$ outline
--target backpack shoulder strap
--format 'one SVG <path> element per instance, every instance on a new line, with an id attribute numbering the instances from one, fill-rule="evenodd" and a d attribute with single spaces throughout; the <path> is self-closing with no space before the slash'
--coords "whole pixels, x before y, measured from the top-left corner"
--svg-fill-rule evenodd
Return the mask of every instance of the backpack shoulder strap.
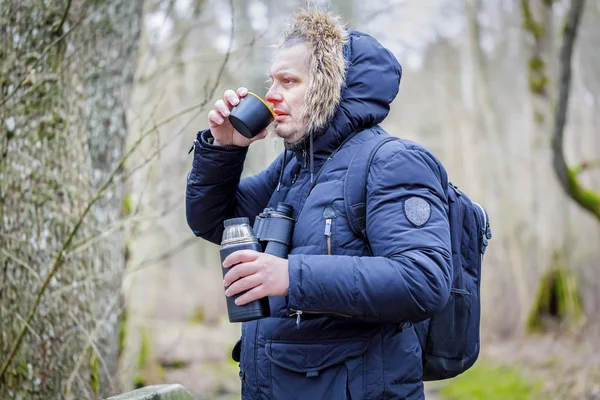
<path id="1" fill-rule="evenodd" d="M 391 141 L 398 140 L 400 138 L 384 135 L 378 135 L 369 139 L 362 143 L 352 159 L 347 170 L 344 182 L 344 187 L 345 207 L 351 229 L 358 236 L 364 239 L 368 247 L 368 242 L 366 234 L 366 210 L 367 182 L 370 166 L 377 151 L 385 144 Z"/>

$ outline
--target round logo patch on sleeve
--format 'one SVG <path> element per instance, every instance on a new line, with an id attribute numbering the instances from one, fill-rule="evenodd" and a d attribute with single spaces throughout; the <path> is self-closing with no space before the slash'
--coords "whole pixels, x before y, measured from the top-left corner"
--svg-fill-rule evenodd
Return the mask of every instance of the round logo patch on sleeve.
<path id="1" fill-rule="evenodd" d="M 405 200 L 404 205 L 404 212 L 408 220 L 416 227 L 422 227 L 429 219 L 431 215 L 431 206 L 429 202 L 423 198 L 414 196 L 409 198 Z"/>

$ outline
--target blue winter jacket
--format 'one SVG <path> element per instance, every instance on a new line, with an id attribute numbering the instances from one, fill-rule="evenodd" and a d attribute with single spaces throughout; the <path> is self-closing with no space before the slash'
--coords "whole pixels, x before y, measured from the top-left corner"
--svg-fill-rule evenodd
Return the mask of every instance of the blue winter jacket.
<path id="1" fill-rule="evenodd" d="M 281 154 L 267 169 L 256 175 L 240 180 L 247 149 L 233 146 L 217 147 L 209 144 L 210 131 L 201 131 L 197 137 L 192 169 L 187 180 L 186 203 L 188 224 L 196 235 L 215 243 L 220 243 L 224 219 L 241 216 L 254 219 L 268 204 L 279 183 L 284 191 L 290 189 L 285 200 L 294 206 L 295 228 L 289 258 L 289 296 L 270 298 L 272 317 L 243 324 L 240 366 L 243 399 L 423 399 L 421 348 L 412 323 L 426 319 L 445 305 L 449 294 L 451 257 L 445 173 L 433 156 L 422 147 L 408 141 L 394 141 L 386 144 L 377 152 L 369 173 L 367 187 L 367 234 L 373 257 L 362 239 L 353 234 L 346 217 L 343 192 L 345 172 L 352 157 L 362 141 L 382 130 L 378 125 L 387 115 L 399 88 L 401 68 L 394 56 L 371 36 L 352 31 L 344 51 L 349 66 L 339 108 L 325 134 L 314 142 L 314 171 L 325 165 L 313 190 L 306 196 L 311 186 L 308 154 L 300 151 L 285 163 Z M 430 204 L 430 216 L 423 225 L 414 224 L 405 216 L 404 200 L 415 197 L 424 199 Z M 358 129 L 363 131 L 325 163 L 346 137 Z"/>

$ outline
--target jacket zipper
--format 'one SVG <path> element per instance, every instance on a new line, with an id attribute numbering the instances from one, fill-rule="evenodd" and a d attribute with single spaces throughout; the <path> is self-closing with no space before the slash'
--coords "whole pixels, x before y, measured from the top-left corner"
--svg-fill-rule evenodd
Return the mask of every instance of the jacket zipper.
<path id="1" fill-rule="evenodd" d="M 325 220 L 325 229 L 324 234 L 327 238 L 327 254 L 331 256 L 331 234 L 332 220 L 333 219 L 329 218 Z"/>
<path id="2" fill-rule="evenodd" d="M 303 314 L 320 315 L 333 315 L 340 316 L 346 318 L 354 318 L 350 315 L 348 315 L 340 313 L 328 311 L 321 311 L 323 312 L 315 311 L 310 311 L 302 310 L 290 309 L 291 313 L 290 316 L 296 316 L 296 328 L 299 329 L 299 325 L 301 321 L 301 315 Z"/>

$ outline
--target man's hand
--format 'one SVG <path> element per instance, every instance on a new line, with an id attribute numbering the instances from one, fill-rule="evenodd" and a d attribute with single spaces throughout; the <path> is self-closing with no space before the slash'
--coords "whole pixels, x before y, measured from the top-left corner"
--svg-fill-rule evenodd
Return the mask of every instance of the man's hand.
<path id="1" fill-rule="evenodd" d="M 269 296 L 287 296 L 289 288 L 289 281 L 288 260 L 271 255 L 250 250 L 241 250 L 233 253 L 226 258 L 223 263 L 223 267 L 228 268 L 232 267 L 226 274 L 223 282 L 225 287 L 228 287 L 225 294 L 229 297 L 248 290 L 234 302 L 238 305 L 243 305 L 258 299 Z"/>
<path id="2" fill-rule="evenodd" d="M 233 145 L 243 147 L 248 147 L 253 141 L 265 138 L 268 130 L 264 130 L 255 137 L 251 139 L 246 138 L 234 129 L 228 118 L 233 107 L 239 103 L 240 99 L 248 94 L 248 90 L 242 86 L 235 92 L 232 90 L 226 90 L 223 98 L 216 101 L 214 108 L 208 114 L 208 121 L 209 127 L 214 138 L 214 144 L 218 146 Z"/>

